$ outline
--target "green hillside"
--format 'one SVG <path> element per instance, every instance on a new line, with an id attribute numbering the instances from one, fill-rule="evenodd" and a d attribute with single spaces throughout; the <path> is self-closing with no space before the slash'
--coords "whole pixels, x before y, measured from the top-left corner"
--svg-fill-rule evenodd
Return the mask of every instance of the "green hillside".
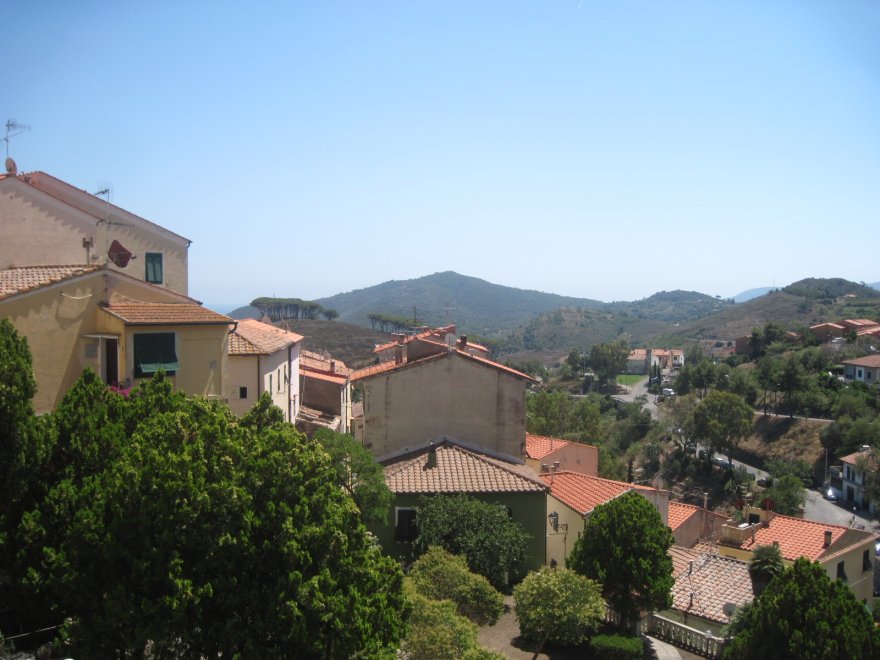
<path id="1" fill-rule="evenodd" d="M 363 326 L 370 327 L 369 314 L 378 313 L 390 316 L 413 318 L 414 310 L 419 324 L 433 326 L 455 323 L 462 332 L 500 338 L 539 314 L 563 307 L 596 307 L 604 304 L 596 300 L 576 298 L 491 284 L 483 280 L 448 271 L 410 280 L 398 281 L 394 280 L 370 287 L 336 295 L 315 301 L 326 307 L 339 311 L 339 320 Z"/>

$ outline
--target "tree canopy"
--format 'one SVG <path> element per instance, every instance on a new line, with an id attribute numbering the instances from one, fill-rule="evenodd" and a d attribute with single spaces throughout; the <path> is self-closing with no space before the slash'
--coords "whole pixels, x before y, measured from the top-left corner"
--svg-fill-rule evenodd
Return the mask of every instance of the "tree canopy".
<path id="1" fill-rule="evenodd" d="M 627 341 L 621 338 L 613 342 L 603 343 L 592 346 L 589 359 L 589 364 L 597 376 L 601 388 L 606 390 L 617 375 L 624 372 L 630 351 Z"/>
<path id="2" fill-rule="evenodd" d="M 589 517 L 583 534 L 576 542 L 568 560 L 569 568 L 601 583 L 603 597 L 621 617 L 624 626 L 636 621 L 640 610 L 655 610 L 669 607 L 672 601 L 673 567 L 668 551 L 673 541 L 672 532 L 664 523 L 657 509 L 646 499 L 634 491 L 629 491 L 605 504 L 597 506 Z"/>
<path id="3" fill-rule="evenodd" d="M 520 524 L 510 519 L 505 508 L 493 503 L 482 501 L 465 494 L 437 495 L 421 498 L 417 515 L 419 534 L 415 542 L 415 549 L 418 554 L 426 552 L 430 546 L 439 546 L 454 554 L 463 556 L 466 560 L 470 570 L 486 577 L 496 589 L 503 589 L 509 581 L 514 582 L 524 575 L 529 536 Z"/>
<path id="4" fill-rule="evenodd" d="M 132 391 L 127 398 L 109 390 L 93 372 L 87 370 L 53 413 L 44 417 L 29 441 L 43 448 L 29 468 L 40 480 L 20 483 L 3 518 L 2 557 L 12 557 L 0 596 L 16 610 L 27 629 L 62 623 L 70 651 L 81 657 L 141 656 L 148 647 L 153 657 L 282 656 L 347 658 L 359 653 L 376 658 L 396 648 L 404 629 L 405 605 L 400 567 L 378 550 L 362 524 L 356 504 L 337 484 L 335 469 L 327 453 L 283 421 L 267 396 L 240 421 L 222 404 L 176 392 L 161 374 Z M 8 434 L 0 439 L 5 454 L 12 448 Z"/>
<path id="5" fill-rule="evenodd" d="M 849 660 L 853 658 L 880 658 L 880 634 L 875 628 L 867 609 L 856 600 L 846 583 L 829 578 L 823 567 L 802 557 L 789 568 L 773 579 L 759 597 L 735 619 L 729 630 L 732 638 L 725 647 L 724 658 L 730 660 L 760 660 L 765 658 L 776 660 Z"/>
<path id="6" fill-rule="evenodd" d="M 733 451 L 742 439 L 752 432 L 754 424 L 754 412 L 740 396 L 727 392 L 713 390 L 693 409 L 693 430 L 695 435 L 704 441 L 711 451 L 725 454 L 730 461 Z"/>

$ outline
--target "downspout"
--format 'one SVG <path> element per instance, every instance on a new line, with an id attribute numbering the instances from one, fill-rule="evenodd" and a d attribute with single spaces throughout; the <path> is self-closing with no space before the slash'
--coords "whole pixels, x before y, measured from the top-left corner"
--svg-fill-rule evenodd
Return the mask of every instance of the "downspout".
<path id="1" fill-rule="evenodd" d="M 292 361 L 292 353 L 293 345 L 288 346 L 288 381 L 287 385 L 288 409 L 288 422 L 293 423 L 294 421 L 292 395 L 293 376 Z"/>

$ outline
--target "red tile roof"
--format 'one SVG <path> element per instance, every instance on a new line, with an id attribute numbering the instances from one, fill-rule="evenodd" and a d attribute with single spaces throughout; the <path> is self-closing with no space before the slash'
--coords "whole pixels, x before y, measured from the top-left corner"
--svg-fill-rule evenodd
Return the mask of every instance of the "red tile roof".
<path id="1" fill-rule="evenodd" d="M 45 266 L 32 266 L 14 267 L 0 271 L 0 299 L 22 293 L 68 279 L 99 270 L 101 266 L 69 265 L 49 265 Z"/>
<path id="2" fill-rule="evenodd" d="M 310 369 L 316 371 L 322 371 L 330 374 L 342 376 L 349 376 L 352 370 L 347 367 L 343 361 L 334 358 L 310 351 L 302 350 L 300 354 L 300 363 L 301 369 Z"/>
<path id="3" fill-rule="evenodd" d="M 758 526 L 755 533 L 755 541 L 750 535 L 739 547 L 746 550 L 754 550 L 757 546 L 768 545 L 778 542 L 783 558 L 793 561 L 800 557 L 806 557 L 814 561 L 839 550 L 834 544 L 849 531 L 847 527 L 780 515 L 775 515 L 766 526 Z M 825 530 L 831 531 L 831 543 L 827 548 L 824 544 Z"/>
<path id="4" fill-rule="evenodd" d="M 240 320 L 229 338 L 228 355 L 268 355 L 288 347 L 302 340 L 302 336 L 263 322 L 248 318 Z"/>
<path id="5" fill-rule="evenodd" d="M 876 368 L 880 367 L 880 355 L 871 355 L 864 357 L 842 361 L 843 364 L 848 365 Z"/>
<path id="6" fill-rule="evenodd" d="M 701 511 L 700 507 L 679 502 L 670 501 L 668 505 L 668 523 L 672 530 L 674 531 L 688 520 L 692 516 Z"/>
<path id="7" fill-rule="evenodd" d="M 568 441 L 562 439 L 526 433 L 525 452 L 527 457 L 538 460 L 555 451 L 570 444 Z"/>
<path id="8" fill-rule="evenodd" d="M 633 484 L 615 481 L 568 471 L 562 471 L 552 474 L 544 473 L 539 476 L 549 487 L 552 495 L 584 516 L 597 506 L 605 503 L 634 488 Z"/>
<path id="9" fill-rule="evenodd" d="M 445 443 L 435 447 L 436 465 L 428 468 L 430 449 L 426 447 L 414 456 L 410 455 L 385 465 L 384 471 L 386 483 L 393 493 L 458 493 L 544 492 L 548 490 L 527 466 L 507 462 L 476 453 L 450 443 Z"/>
<path id="10" fill-rule="evenodd" d="M 319 380 L 332 383 L 338 385 L 344 385 L 348 380 L 347 376 L 333 375 L 319 371 L 315 371 L 308 368 L 304 368 L 300 367 L 300 375 L 305 378 Z"/>
<path id="11" fill-rule="evenodd" d="M 233 324 L 234 320 L 227 316 L 218 313 L 194 303 L 113 303 L 103 308 L 109 313 L 131 325 L 165 325 L 198 324 L 206 325 L 213 324 Z"/>
<path id="12" fill-rule="evenodd" d="M 672 592 L 673 598 L 673 609 L 720 623 L 728 623 L 730 618 L 724 611 L 726 604 L 731 603 L 738 608 L 754 600 L 754 593 L 747 562 L 711 554 L 706 554 L 684 549 L 679 546 L 673 546 L 669 551 L 673 559 L 675 580 Z"/>
<path id="13" fill-rule="evenodd" d="M 874 460 L 872 452 L 870 450 L 858 451 L 838 459 L 842 462 L 855 466 L 859 458 L 863 458 L 871 464 Z"/>

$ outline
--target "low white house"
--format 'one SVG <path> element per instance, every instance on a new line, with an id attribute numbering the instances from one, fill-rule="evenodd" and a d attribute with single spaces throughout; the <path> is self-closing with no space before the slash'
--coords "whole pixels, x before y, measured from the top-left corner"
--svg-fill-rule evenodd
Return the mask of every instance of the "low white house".
<path id="1" fill-rule="evenodd" d="M 294 420 L 299 410 L 299 398 L 300 384 L 299 371 L 302 336 L 253 319 L 242 319 L 229 336 L 229 406 L 235 414 L 242 415 L 252 408 L 264 391 L 270 393 L 273 403 L 282 410 L 286 421 Z"/>

